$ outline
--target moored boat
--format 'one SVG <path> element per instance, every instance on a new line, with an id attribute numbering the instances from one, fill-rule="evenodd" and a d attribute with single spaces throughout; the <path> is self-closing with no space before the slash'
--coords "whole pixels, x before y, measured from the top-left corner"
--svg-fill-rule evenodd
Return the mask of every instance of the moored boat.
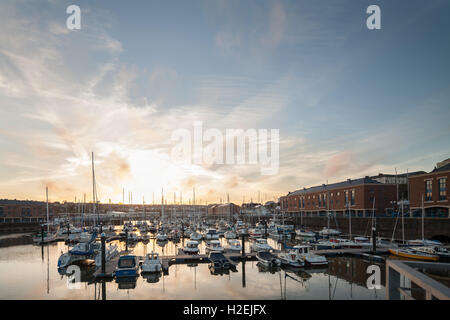
<path id="1" fill-rule="evenodd" d="M 407 258 L 419 260 L 432 261 L 437 261 L 439 260 L 439 256 L 434 254 L 431 254 L 419 251 L 409 248 L 398 249 L 397 247 L 396 249 L 390 248 L 392 249 L 388 249 L 391 254 L 402 257 Z"/>

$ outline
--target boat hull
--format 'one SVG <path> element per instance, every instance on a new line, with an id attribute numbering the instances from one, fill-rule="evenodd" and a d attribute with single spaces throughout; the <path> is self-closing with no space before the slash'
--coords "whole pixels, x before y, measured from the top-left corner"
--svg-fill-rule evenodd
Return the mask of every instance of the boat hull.
<path id="1" fill-rule="evenodd" d="M 402 257 L 407 258 L 418 260 L 431 261 L 438 261 L 440 257 L 436 256 L 428 255 L 417 254 L 401 250 L 391 249 L 389 249 L 389 252 L 394 255 Z"/>

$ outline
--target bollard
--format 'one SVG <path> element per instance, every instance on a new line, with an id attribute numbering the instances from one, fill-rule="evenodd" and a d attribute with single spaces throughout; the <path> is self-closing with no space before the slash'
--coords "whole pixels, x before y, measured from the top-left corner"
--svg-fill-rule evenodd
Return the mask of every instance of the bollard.
<path id="1" fill-rule="evenodd" d="M 101 235 L 101 269 L 103 274 L 105 274 L 106 270 L 106 252 L 105 254 L 106 248 L 106 236 L 103 232 Z"/>
<path id="2" fill-rule="evenodd" d="M 245 271 L 245 261 L 242 261 L 242 287 L 245 288 L 246 286 Z"/>

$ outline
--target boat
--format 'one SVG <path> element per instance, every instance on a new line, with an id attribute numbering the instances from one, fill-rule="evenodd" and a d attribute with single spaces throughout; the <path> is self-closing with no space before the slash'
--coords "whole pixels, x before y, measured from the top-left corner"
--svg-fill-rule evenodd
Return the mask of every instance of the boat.
<path id="1" fill-rule="evenodd" d="M 265 266 L 272 267 L 277 267 L 281 266 L 281 262 L 279 258 L 278 258 L 274 255 L 268 251 L 258 251 L 256 255 L 257 258 L 259 262 Z"/>
<path id="2" fill-rule="evenodd" d="M 229 239 L 228 242 L 228 246 L 226 248 L 227 251 L 235 251 L 240 252 L 242 251 L 242 247 L 240 241 L 236 239 Z"/>
<path id="3" fill-rule="evenodd" d="M 316 233 L 315 232 L 302 229 L 298 229 L 296 230 L 295 231 L 296 235 L 303 238 L 314 238 L 316 237 Z"/>
<path id="4" fill-rule="evenodd" d="M 439 246 L 421 246 L 423 247 L 418 247 L 410 248 L 417 251 L 426 253 L 434 255 L 436 255 L 439 257 L 439 261 L 450 261 L 450 252 L 447 248 Z"/>
<path id="5" fill-rule="evenodd" d="M 210 261 L 210 270 L 211 268 L 214 270 L 227 269 L 231 268 L 231 265 L 228 259 L 220 252 L 215 251 L 211 251 L 208 256 L 208 257 Z"/>
<path id="6" fill-rule="evenodd" d="M 161 231 L 157 233 L 156 238 L 157 241 L 161 241 L 161 242 L 169 240 L 168 239 L 168 237 L 166 233 L 162 230 Z"/>
<path id="7" fill-rule="evenodd" d="M 253 228 L 255 229 L 250 229 L 249 232 L 249 236 L 252 238 L 256 239 L 261 238 L 263 233 L 257 228 Z"/>
<path id="8" fill-rule="evenodd" d="M 319 235 L 325 237 L 333 236 L 337 236 L 341 234 L 341 232 L 337 230 L 329 228 L 324 227 L 323 229 L 319 231 Z"/>
<path id="9" fill-rule="evenodd" d="M 195 231 L 190 234 L 190 239 L 194 241 L 198 241 L 202 240 L 203 237 L 201 233 Z"/>
<path id="10" fill-rule="evenodd" d="M 429 240 L 423 239 L 425 240 L 419 239 L 415 239 L 417 240 L 409 240 L 407 241 L 407 245 L 412 246 L 442 246 L 442 243 L 439 241 L 433 240 Z"/>
<path id="11" fill-rule="evenodd" d="M 251 250 L 256 251 L 269 251 L 274 249 L 268 244 L 266 239 L 257 239 L 252 243 L 251 248 Z"/>
<path id="12" fill-rule="evenodd" d="M 294 250 L 288 250 L 287 252 L 283 252 L 278 254 L 278 258 L 281 262 L 281 265 L 290 267 L 295 268 L 300 268 L 304 266 L 305 265 L 304 261 L 301 256 L 299 256 L 297 252 Z"/>
<path id="13" fill-rule="evenodd" d="M 419 260 L 432 261 L 437 261 L 439 260 L 439 256 L 435 254 L 431 254 L 419 251 L 409 248 L 405 248 L 401 249 L 397 248 L 395 249 L 392 248 L 388 249 L 391 254 L 402 257 L 407 258 Z"/>
<path id="14" fill-rule="evenodd" d="M 211 240 L 206 246 L 206 251 L 213 252 L 211 251 L 220 252 L 224 252 L 224 249 L 221 245 L 220 241 L 218 240 Z"/>
<path id="15" fill-rule="evenodd" d="M 130 278 L 137 277 L 138 275 L 138 269 L 139 265 L 138 264 L 137 257 L 133 255 L 124 255 L 126 256 L 121 256 L 118 261 L 118 264 L 116 268 L 113 272 L 113 276 L 117 279 L 124 278 Z"/>
<path id="16" fill-rule="evenodd" d="M 154 252 L 147 254 L 145 259 L 141 266 L 141 269 L 142 273 L 156 273 L 161 271 L 162 269 L 162 263 L 158 253 Z"/>
<path id="17" fill-rule="evenodd" d="M 311 246 L 307 245 L 295 245 L 293 251 L 295 251 L 296 252 L 298 256 L 302 258 L 305 263 L 306 266 L 323 266 L 328 265 L 328 261 L 327 260 L 324 256 L 315 254 L 311 252 Z"/>
<path id="18" fill-rule="evenodd" d="M 207 240 L 217 240 L 219 239 L 219 235 L 216 230 L 217 229 L 212 228 L 208 228 L 205 233 L 204 235 L 204 239 Z"/>
<path id="19" fill-rule="evenodd" d="M 312 244 L 315 250 L 322 250 L 333 249 L 337 249 L 341 248 L 341 246 L 340 244 L 335 242 L 327 241 L 322 240 Z"/>
<path id="20" fill-rule="evenodd" d="M 191 240 L 189 241 L 187 241 L 185 246 L 183 249 L 184 252 L 187 253 L 193 254 L 197 254 L 199 253 L 199 249 L 198 247 L 199 243 L 197 241 Z"/>
<path id="21" fill-rule="evenodd" d="M 226 231 L 224 234 L 224 237 L 227 239 L 236 239 L 237 237 L 237 236 L 236 232 L 235 232 L 231 230 L 228 230 L 230 231 Z"/>
<path id="22" fill-rule="evenodd" d="M 128 242 L 137 242 L 139 239 L 135 232 L 129 232 L 128 235 Z"/>

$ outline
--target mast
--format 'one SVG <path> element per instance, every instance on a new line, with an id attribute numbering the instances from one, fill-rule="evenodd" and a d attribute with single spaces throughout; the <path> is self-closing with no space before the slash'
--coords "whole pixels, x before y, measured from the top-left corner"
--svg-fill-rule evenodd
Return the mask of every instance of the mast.
<path id="1" fill-rule="evenodd" d="M 424 208 L 424 196 L 422 193 L 422 239 L 424 242 L 424 217 L 425 213 Z"/>
<path id="2" fill-rule="evenodd" d="M 46 207 L 47 223 L 47 238 L 49 235 L 49 213 L 48 196 L 48 185 L 46 188 Z"/>
<path id="3" fill-rule="evenodd" d="M 402 240 L 403 244 L 405 243 L 404 230 L 404 206 L 403 202 L 404 202 L 402 199 L 401 208 L 402 224 Z"/>
<path id="4" fill-rule="evenodd" d="M 95 193 L 95 180 L 94 163 L 94 154 L 92 151 L 92 172 L 93 192 L 93 209 L 94 225 L 95 227 L 95 218 L 96 208 L 95 204 L 96 200 Z"/>
<path id="5" fill-rule="evenodd" d="M 161 206 L 161 210 L 162 214 L 161 219 L 163 223 L 164 221 L 164 198 L 163 193 L 163 189 L 162 187 L 162 192 L 161 197 L 162 195 Z"/>

